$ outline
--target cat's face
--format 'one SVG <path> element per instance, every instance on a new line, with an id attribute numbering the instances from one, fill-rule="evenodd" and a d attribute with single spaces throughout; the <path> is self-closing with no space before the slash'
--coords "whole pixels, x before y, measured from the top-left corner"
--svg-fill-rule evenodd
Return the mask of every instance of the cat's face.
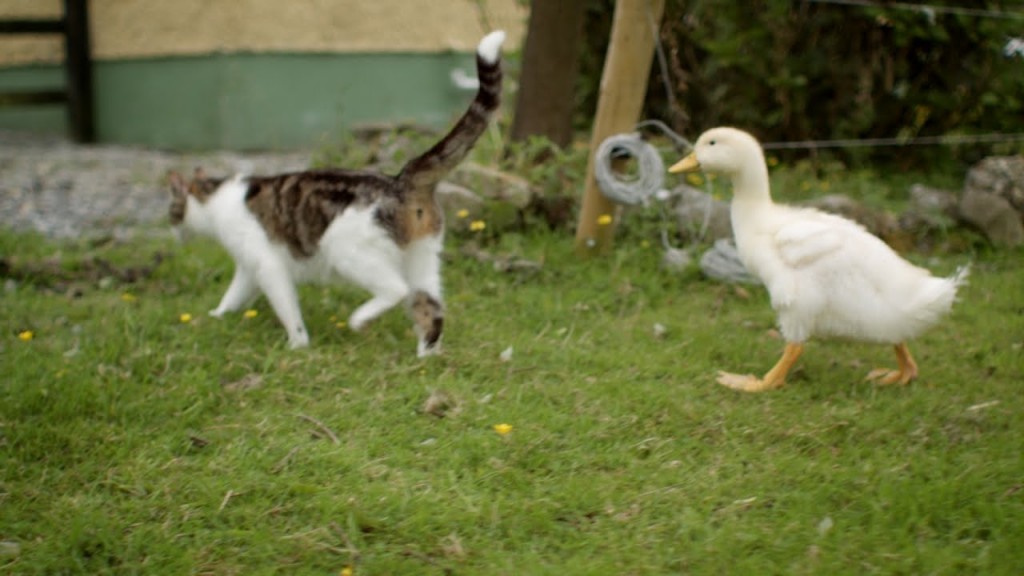
<path id="1" fill-rule="evenodd" d="M 201 168 L 196 168 L 191 180 L 187 179 L 178 172 L 173 170 L 169 172 L 167 177 L 171 195 L 168 214 L 170 223 L 175 232 L 180 238 L 184 238 L 184 232 L 190 228 L 190 220 L 194 215 L 222 183 L 224 179 L 208 178 Z"/>

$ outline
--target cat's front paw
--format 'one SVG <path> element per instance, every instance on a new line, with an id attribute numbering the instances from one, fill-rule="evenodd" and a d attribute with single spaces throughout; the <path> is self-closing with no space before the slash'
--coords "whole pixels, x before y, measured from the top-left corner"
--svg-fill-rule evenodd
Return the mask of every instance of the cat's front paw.
<path id="1" fill-rule="evenodd" d="M 422 358 L 440 355 L 442 351 L 440 341 L 436 342 L 431 345 L 420 340 L 417 347 L 417 357 Z"/>
<path id="2" fill-rule="evenodd" d="M 295 349 L 304 348 L 309 345 L 309 337 L 307 332 L 304 327 L 299 327 L 294 332 L 289 335 L 289 347 L 294 350 Z"/>
<path id="3" fill-rule="evenodd" d="M 350 329 L 355 332 L 360 332 L 366 325 L 369 321 L 359 317 L 355 314 L 349 317 L 347 324 Z"/>
<path id="4" fill-rule="evenodd" d="M 211 317 L 218 318 L 222 318 L 226 311 L 219 308 L 215 308 L 217 309 L 210 310 L 207 314 Z"/>

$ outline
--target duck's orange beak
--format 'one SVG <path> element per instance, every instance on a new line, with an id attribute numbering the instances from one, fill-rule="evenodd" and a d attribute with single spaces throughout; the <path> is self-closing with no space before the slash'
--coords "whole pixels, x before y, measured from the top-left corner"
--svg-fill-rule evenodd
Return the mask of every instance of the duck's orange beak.
<path id="1" fill-rule="evenodd" d="M 667 170 L 671 173 L 690 172 L 699 170 L 701 166 L 694 153 L 692 153 L 687 156 L 672 166 Z"/>

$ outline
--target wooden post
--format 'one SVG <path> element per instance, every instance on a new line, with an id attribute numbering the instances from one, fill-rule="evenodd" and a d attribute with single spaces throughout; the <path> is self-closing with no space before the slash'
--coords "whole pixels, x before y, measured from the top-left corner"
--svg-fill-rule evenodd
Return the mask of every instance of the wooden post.
<path id="1" fill-rule="evenodd" d="M 71 134 L 73 139 L 78 142 L 93 142 L 95 138 L 93 112 L 93 97 L 91 47 L 89 35 L 88 4 L 86 0 L 64 0 L 65 46 L 65 64 L 67 83 L 68 107 L 68 115 Z"/>
<path id="2" fill-rule="evenodd" d="M 0 34 L 59 34 L 64 36 L 66 84 L 63 90 L 37 90 L 0 93 L 0 106 L 27 106 L 41 104 L 67 104 L 69 128 L 72 138 L 79 142 L 90 142 L 94 141 L 92 70 L 88 21 L 88 0 L 63 0 L 64 13 L 61 19 L 30 19 L 0 20 Z"/>
<path id="3" fill-rule="evenodd" d="M 614 222 L 607 224 L 605 216 L 614 217 L 615 205 L 602 194 L 594 177 L 595 153 L 602 142 L 611 135 L 632 131 L 639 119 L 647 86 L 656 42 L 664 7 L 664 0 L 617 0 L 608 50 L 602 74 L 598 103 L 590 143 L 590 157 L 586 174 L 584 195 L 576 235 L 576 250 L 581 256 L 607 252 L 611 245 Z"/>

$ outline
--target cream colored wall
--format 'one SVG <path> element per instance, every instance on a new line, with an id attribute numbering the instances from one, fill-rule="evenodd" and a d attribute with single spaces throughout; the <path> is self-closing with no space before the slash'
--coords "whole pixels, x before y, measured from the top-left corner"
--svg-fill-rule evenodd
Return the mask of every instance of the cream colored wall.
<path id="1" fill-rule="evenodd" d="M 404 52 L 473 51 L 479 38 L 491 29 L 503 28 L 510 33 L 508 47 L 518 47 L 526 30 L 527 10 L 518 0 L 90 0 L 90 11 L 93 58 L 104 60 L 246 52 L 308 53 L 313 52 Z M 58 38 L 0 36 L 0 66 L 61 62 L 63 46 Z M 61 14 L 61 0 L 3 0 L 0 4 L 0 18 L 52 17 Z"/>

